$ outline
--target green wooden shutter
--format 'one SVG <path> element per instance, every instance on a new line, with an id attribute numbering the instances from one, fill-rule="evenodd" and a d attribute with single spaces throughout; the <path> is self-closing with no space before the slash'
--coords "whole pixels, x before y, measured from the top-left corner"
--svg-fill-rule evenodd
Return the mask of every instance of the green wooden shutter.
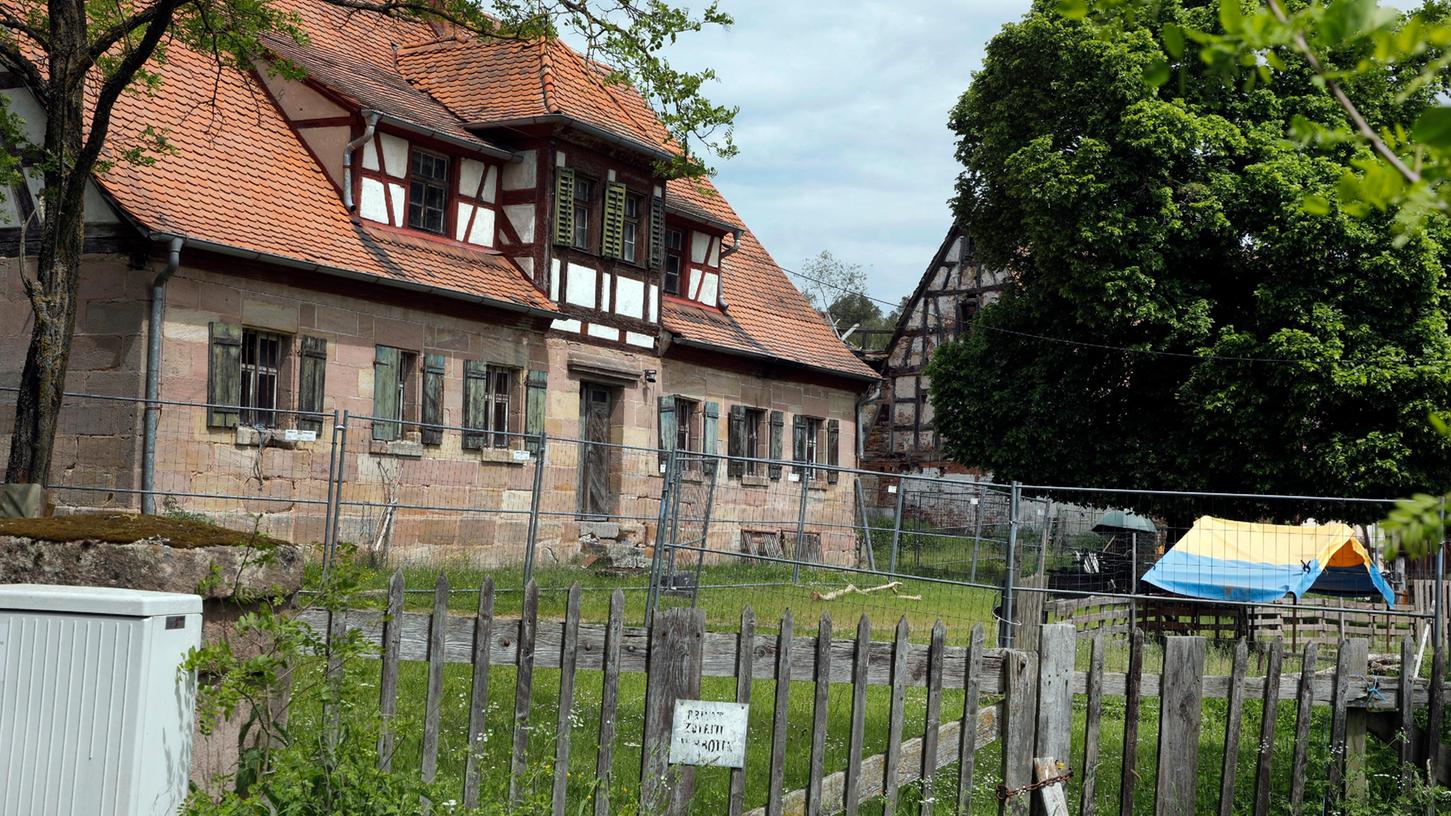
<path id="1" fill-rule="evenodd" d="M 208 427 L 232 428 L 238 424 L 241 393 L 241 361 L 242 329 L 236 325 L 212 321 L 210 325 L 210 340 L 208 376 L 208 403 L 214 407 L 208 409 Z"/>
<path id="2" fill-rule="evenodd" d="M 745 462 L 738 458 L 746 455 L 745 447 L 746 425 L 746 409 L 744 405 L 733 405 L 730 410 L 728 420 L 728 428 L 727 451 L 729 458 L 727 471 L 729 477 L 740 477 L 744 476 Z"/>
<path id="3" fill-rule="evenodd" d="M 374 374 L 374 398 L 372 435 L 374 440 L 387 441 L 399 439 L 402 423 L 385 421 L 389 419 L 401 419 L 401 407 L 399 403 L 398 385 L 401 360 L 400 350 L 392 347 L 377 345 L 375 349 Z"/>
<path id="4" fill-rule="evenodd" d="M 298 410 L 306 413 L 298 419 L 298 424 L 301 429 L 320 432 L 322 428 L 322 414 L 325 392 L 326 354 L 327 343 L 326 338 L 303 336 L 300 344 Z"/>
<path id="5" fill-rule="evenodd" d="M 805 417 L 797 415 L 793 417 L 793 444 L 792 461 L 798 463 L 804 463 L 806 459 L 806 435 L 807 423 Z M 798 468 L 798 473 L 802 470 Z"/>
<path id="6" fill-rule="evenodd" d="M 649 237 L 650 241 L 649 256 L 649 268 L 654 269 L 659 269 L 663 266 L 665 225 L 664 195 L 656 195 L 651 197 L 650 210 L 650 226 Z"/>
<path id="7" fill-rule="evenodd" d="M 770 415 L 770 426 L 769 457 L 771 461 L 768 466 L 768 474 L 770 479 L 777 480 L 781 479 L 782 469 L 781 461 L 783 454 L 783 437 L 784 413 L 780 411 L 772 411 Z"/>
<path id="8" fill-rule="evenodd" d="M 488 367 L 480 361 L 466 360 L 464 364 L 463 405 L 463 427 L 470 429 L 488 430 L 489 426 L 488 383 Z M 464 432 L 462 446 L 466 449 L 476 450 L 484 448 L 487 434 Z"/>
<path id="9" fill-rule="evenodd" d="M 719 403 L 707 401 L 704 405 L 702 428 L 702 453 L 707 457 L 705 466 L 708 473 L 714 475 L 717 463 L 714 457 L 718 454 L 719 448 L 718 442 L 719 430 Z"/>
<path id="10" fill-rule="evenodd" d="M 608 182 L 605 187 L 601 237 L 601 256 L 608 258 L 621 258 L 623 250 L 623 229 L 625 210 L 626 186 L 617 182 Z"/>
<path id="11" fill-rule="evenodd" d="M 545 430 L 547 407 L 547 372 L 543 370 L 529 370 L 526 376 L 525 415 L 524 432 L 529 435 L 525 441 L 525 448 L 537 456 L 540 450 L 540 439 Z"/>
<path id="12" fill-rule="evenodd" d="M 564 167 L 560 167 L 555 170 L 554 243 L 569 246 L 573 245 L 574 222 L 574 170 Z"/>
<path id="13" fill-rule="evenodd" d="M 831 419 L 826 423 L 826 464 L 833 466 L 839 466 L 839 420 Z M 835 470 L 829 470 L 826 475 L 828 483 L 835 484 L 839 481 L 839 472 Z"/>
<path id="14" fill-rule="evenodd" d="M 442 425 L 444 418 L 443 403 L 444 397 L 445 357 L 441 354 L 424 354 L 421 417 L 422 425 Z M 423 444 L 438 445 L 442 442 L 443 432 L 441 428 L 423 427 L 420 436 Z"/>
<path id="15" fill-rule="evenodd" d="M 660 461 L 662 465 L 666 463 L 669 451 L 675 448 L 677 441 L 676 407 L 674 395 L 663 395 L 658 398 L 658 446 L 660 450 Z"/>

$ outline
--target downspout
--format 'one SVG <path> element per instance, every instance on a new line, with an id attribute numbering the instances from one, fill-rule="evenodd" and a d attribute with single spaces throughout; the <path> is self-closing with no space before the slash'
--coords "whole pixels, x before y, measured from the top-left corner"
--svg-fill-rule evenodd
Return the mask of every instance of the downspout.
<path id="1" fill-rule="evenodd" d="M 738 251 L 743 233 L 742 228 L 735 228 L 734 233 L 734 239 L 732 245 L 721 249 L 719 261 L 721 273 L 719 277 L 720 281 L 718 285 L 718 303 L 722 311 L 728 311 L 728 303 L 725 297 L 725 287 L 724 262 L 726 258 Z"/>
<path id="2" fill-rule="evenodd" d="M 357 138 L 351 141 L 345 146 L 343 160 L 343 198 L 346 209 L 351 214 L 355 208 L 352 178 L 352 165 L 354 152 L 373 138 L 376 126 L 382 114 L 376 111 L 364 111 L 365 127 L 363 133 Z"/>
<path id="3" fill-rule="evenodd" d="M 160 407 L 158 403 L 161 360 L 162 330 L 164 314 L 166 285 L 178 268 L 180 253 L 185 240 L 180 237 L 171 237 L 169 245 L 167 265 L 153 280 L 151 288 L 150 317 L 148 323 L 148 341 L 145 392 L 144 436 L 142 472 L 142 513 L 149 515 L 156 514 L 155 487 L 155 462 L 158 424 Z"/>

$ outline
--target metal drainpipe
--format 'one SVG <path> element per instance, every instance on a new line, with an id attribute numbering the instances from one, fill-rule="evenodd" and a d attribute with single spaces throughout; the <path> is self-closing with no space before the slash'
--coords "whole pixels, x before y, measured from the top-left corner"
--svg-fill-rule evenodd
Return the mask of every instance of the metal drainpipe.
<path id="1" fill-rule="evenodd" d="M 156 514 L 155 489 L 155 461 L 157 430 L 160 406 L 158 405 L 161 355 L 162 327 L 165 305 L 165 291 L 167 283 L 177 270 L 184 238 L 172 237 L 169 244 L 167 265 L 152 282 L 151 291 L 145 390 L 146 401 L 143 430 L 144 438 L 142 472 L 142 513 L 150 515 Z"/>
<path id="2" fill-rule="evenodd" d="M 345 146 L 343 160 L 343 198 L 346 209 L 350 214 L 355 208 L 352 180 L 352 158 L 355 151 L 372 139 L 381 114 L 376 111 L 364 111 L 365 121 L 365 129 L 359 137 L 351 141 Z"/>

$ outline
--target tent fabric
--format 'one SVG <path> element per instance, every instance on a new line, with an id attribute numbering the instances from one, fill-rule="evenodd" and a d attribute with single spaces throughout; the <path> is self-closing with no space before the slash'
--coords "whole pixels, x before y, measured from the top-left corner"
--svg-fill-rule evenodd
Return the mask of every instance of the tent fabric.
<path id="1" fill-rule="evenodd" d="M 1171 593 L 1204 599 L 1272 603 L 1291 593 L 1298 598 L 1310 591 L 1347 595 L 1380 595 L 1388 606 L 1394 606 L 1394 593 L 1376 568 L 1370 556 L 1348 525 L 1341 523 L 1310 526 L 1279 525 L 1227 520 L 1204 515 L 1143 577 L 1144 581 Z"/>

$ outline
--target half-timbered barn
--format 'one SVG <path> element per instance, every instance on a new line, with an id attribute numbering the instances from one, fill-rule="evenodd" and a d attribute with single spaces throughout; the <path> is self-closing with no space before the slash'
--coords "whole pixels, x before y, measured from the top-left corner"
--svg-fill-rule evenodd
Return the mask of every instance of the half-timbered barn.
<path id="1" fill-rule="evenodd" d="M 257 514 L 263 530 L 304 542 L 321 539 L 325 473 L 292 460 L 310 445 L 325 445 L 331 411 L 370 418 L 350 426 L 343 467 L 352 497 L 388 505 L 401 490 L 419 507 L 464 506 L 472 513 L 414 513 L 394 543 L 432 552 L 453 548 L 481 562 L 511 559 L 527 525 L 529 433 L 557 438 L 544 481 L 547 541 L 559 558 L 571 556 L 580 535 L 650 536 L 648 499 L 659 494 L 660 448 L 854 465 L 857 399 L 878 375 L 855 357 L 792 285 L 740 217 L 708 181 L 666 180 L 653 169 L 677 150 L 662 125 L 632 88 L 607 81 L 609 70 L 556 41 L 498 42 L 306 0 L 285 0 L 307 34 L 306 44 L 272 37 L 272 55 L 303 71 L 235 70 L 173 45 L 156 93 L 126 95 L 116 108 L 110 160 L 153 126 L 175 147 L 147 165 L 118 161 L 93 185 L 79 318 L 68 391 L 214 405 L 204 412 L 162 405 L 160 440 L 131 406 L 68 405 L 52 481 L 115 488 L 65 494 L 80 503 L 153 510 L 171 494 L 252 495 L 261 481 L 274 496 L 315 497 L 314 503 L 199 504 L 212 515 Z M 0 386 L 17 383 L 31 324 L 18 263 L 6 263 L 0 286 Z M 767 510 L 768 494 L 794 503 L 795 490 L 771 491 L 782 471 L 751 465 L 720 474 L 723 483 L 762 504 L 761 519 L 796 519 L 790 507 Z M 35 191 L 17 190 L 0 204 L 12 258 Z M 4 91 L 34 130 L 45 115 L 22 88 Z M 852 508 L 850 486 L 823 478 L 812 487 Z M 0 394 L 0 452 L 5 451 L 13 398 Z M 257 455 L 285 429 L 312 430 L 318 441 L 299 436 Z M 743 531 L 714 528 L 711 546 L 734 547 Z M 367 539 L 344 518 L 343 540 Z"/>

